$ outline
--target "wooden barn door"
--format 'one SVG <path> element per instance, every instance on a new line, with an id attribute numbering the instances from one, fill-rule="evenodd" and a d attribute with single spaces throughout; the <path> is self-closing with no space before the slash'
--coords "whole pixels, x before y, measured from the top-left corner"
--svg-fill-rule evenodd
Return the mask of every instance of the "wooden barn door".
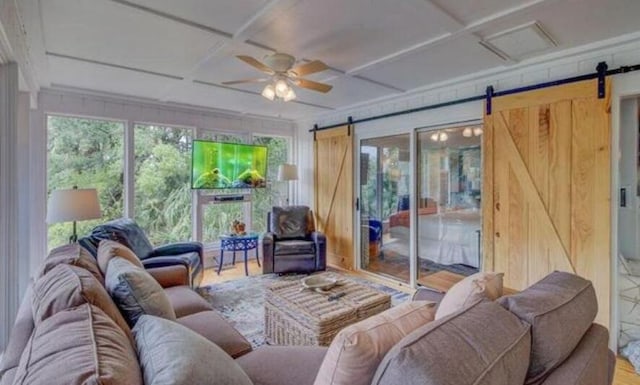
<path id="1" fill-rule="evenodd" d="M 608 327 L 610 314 L 610 266 L 611 262 L 610 225 L 611 152 L 610 139 L 610 82 L 606 84 L 606 99 L 597 99 L 597 79 L 492 99 L 492 113 L 485 116 L 483 147 L 483 230 L 484 270 L 505 272 L 505 286 L 515 289 L 523 289 L 555 270 L 573 272 L 592 281 L 597 291 L 599 310 L 596 321 Z"/>
<path id="2" fill-rule="evenodd" d="M 327 263 L 340 268 L 352 270 L 354 266 L 353 248 L 354 244 L 354 231 L 353 218 L 354 214 L 353 187 L 353 140 L 352 131 L 349 125 L 337 128 L 317 132 L 314 144 L 315 194 L 315 209 L 317 228 L 327 236 Z"/>

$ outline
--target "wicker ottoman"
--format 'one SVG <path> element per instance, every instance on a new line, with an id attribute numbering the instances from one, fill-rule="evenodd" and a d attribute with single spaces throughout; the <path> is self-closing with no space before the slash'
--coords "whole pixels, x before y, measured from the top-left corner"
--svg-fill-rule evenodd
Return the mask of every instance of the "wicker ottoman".
<path id="1" fill-rule="evenodd" d="M 268 343 L 276 345 L 311 345 L 328 346 L 336 335 L 342 328 L 390 308 L 391 304 L 391 297 L 367 286 L 359 284 L 348 279 L 342 279 L 343 284 L 330 290 L 330 294 L 345 293 L 342 297 L 334 301 L 328 301 L 329 294 L 315 292 L 311 290 L 303 290 L 300 281 L 279 282 L 266 289 L 265 302 L 265 332 Z"/>

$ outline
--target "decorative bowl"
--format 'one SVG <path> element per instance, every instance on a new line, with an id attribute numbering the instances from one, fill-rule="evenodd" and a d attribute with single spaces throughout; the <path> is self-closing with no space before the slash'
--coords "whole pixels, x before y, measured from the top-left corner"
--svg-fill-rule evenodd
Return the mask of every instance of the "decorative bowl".
<path id="1" fill-rule="evenodd" d="M 317 276 L 310 276 L 302 279 L 301 282 L 303 287 L 309 289 L 326 291 L 337 285 L 337 279 L 329 277 Z"/>

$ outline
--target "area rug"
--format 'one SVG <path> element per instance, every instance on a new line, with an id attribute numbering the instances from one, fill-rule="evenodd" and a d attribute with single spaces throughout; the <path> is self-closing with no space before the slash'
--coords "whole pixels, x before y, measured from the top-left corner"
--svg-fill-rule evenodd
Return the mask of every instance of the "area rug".
<path id="1" fill-rule="evenodd" d="M 250 342 L 254 348 L 265 344 L 264 325 L 264 300 L 265 290 L 269 285 L 282 280 L 299 280 L 305 275 L 289 275 L 279 276 L 275 274 L 265 274 L 267 275 L 252 276 L 199 288 L 199 293 L 237 330 Z M 409 294 L 401 292 L 392 288 L 355 277 L 347 277 L 352 280 L 391 295 L 392 307 L 409 299 Z M 341 274 L 331 272 L 339 276 Z"/>

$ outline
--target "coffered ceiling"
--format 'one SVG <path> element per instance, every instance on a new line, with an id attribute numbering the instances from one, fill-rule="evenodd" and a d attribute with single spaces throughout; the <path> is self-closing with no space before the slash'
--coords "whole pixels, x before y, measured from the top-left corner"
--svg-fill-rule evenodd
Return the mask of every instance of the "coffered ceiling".
<path id="1" fill-rule="evenodd" d="M 165 102 L 200 106 L 264 116 L 297 119 L 387 96 L 397 95 L 438 82 L 481 71 L 510 66 L 519 61 L 637 31 L 640 5 L 637 0 L 272 0 L 22 0 L 20 7 L 36 75 L 41 87 L 62 87 L 120 94 Z M 290 53 L 300 60 L 320 59 L 332 68 L 309 78 L 334 85 L 328 95 L 297 89 L 298 98 L 293 102 L 271 102 L 259 95 L 264 84 L 222 85 L 223 81 L 259 77 L 259 72 L 234 57 L 240 54 L 261 58 L 276 51 Z M 536 21 L 556 45 L 523 56 L 506 60 L 478 43 L 501 33 Z"/>

